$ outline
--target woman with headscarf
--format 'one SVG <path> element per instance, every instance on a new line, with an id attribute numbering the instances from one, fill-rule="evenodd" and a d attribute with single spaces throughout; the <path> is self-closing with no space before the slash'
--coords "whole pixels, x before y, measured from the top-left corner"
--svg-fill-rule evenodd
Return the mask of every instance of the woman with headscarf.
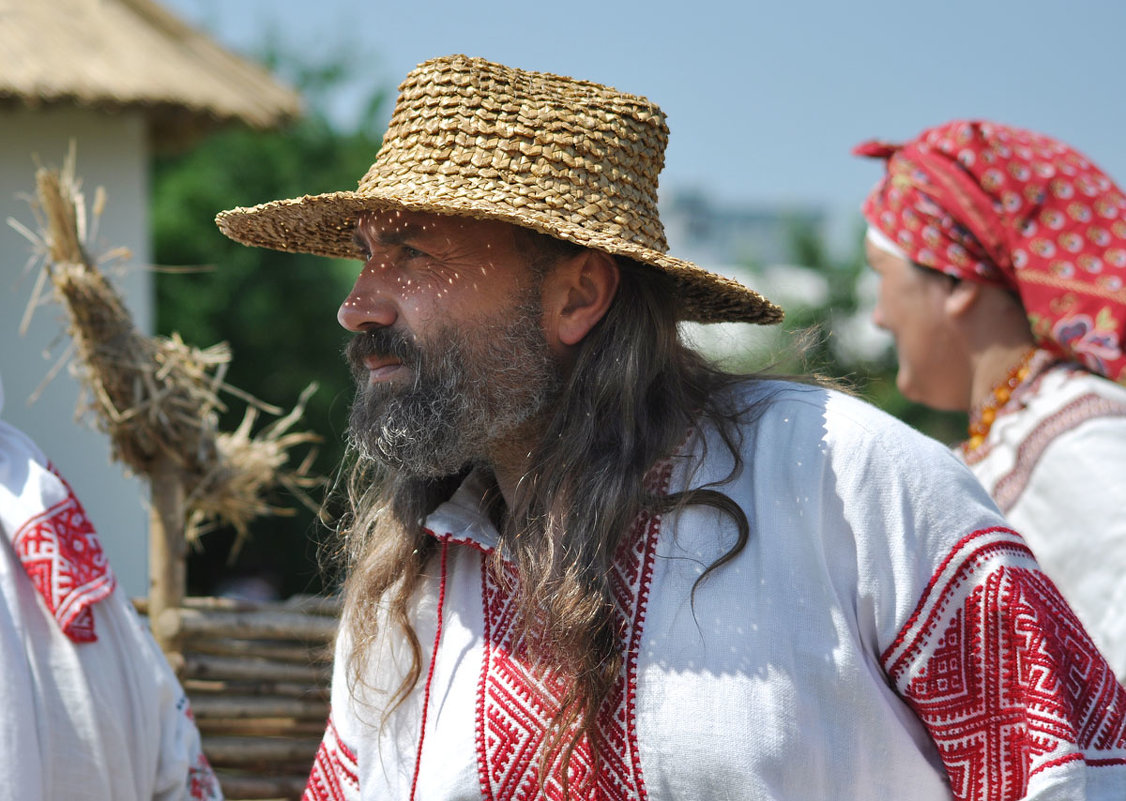
<path id="1" fill-rule="evenodd" d="M 906 397 L 934 408 L 969 412 L 969 436 L 957 449 L 1066 596 L 1121 680 L 1126 679 L 1126 385 L 1126 198 L 1110 178 L 1076 150 L 1046 135 L 985 121 L 954 121 L 929 129 L 902 146 L 868 141 L 853 153 L 886 160 L 886 172 L 864 203 L 869 263 L 882 279 L 873 320 L 895 337 L 899 360 L 897 386 Z"/>

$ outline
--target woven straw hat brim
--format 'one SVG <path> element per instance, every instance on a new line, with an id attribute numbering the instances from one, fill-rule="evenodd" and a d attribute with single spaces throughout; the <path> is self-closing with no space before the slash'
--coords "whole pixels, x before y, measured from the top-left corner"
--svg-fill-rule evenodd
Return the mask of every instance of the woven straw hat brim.
<path id="1" fill-rule="evenodd" d="M 612 235 L 602 234 L 555 216 L 541 218 L 537 213 L 523 213 L 476 198 L 458 197 L 435 198 L 432 194 L 413 196 L 401 186 L 386 194 L 373 187 L 363 192 L 343 191 L 270 202 L 250 208 L 239 207 L 220 213 L 215 220 L 223 234 L 245 245 L 337 258 L 361 259 L 352 239 L 357 218 L 362 211 L 387 208 L 502 221 L 657 268 L 673 279 L 679 290 L 680 319 L 701 323 L 730 322 L 773 324 L 783 320 L 783 310 L 743 284 L 663 253 Z"/>
<path id="2" fill-rule="evenodd" d="M 405 77 L 378 155 L 356 190 L 278 201 L 221 213 L 216 221 L 227 236 L 249 245 L 335 257 L 359 258 L 352 241 L 357 215 L 364 210 L 401 209 L 506 222 L 659 269 L 676 281 L 679 319 L 705 322 L 738 321 L 768 324 L 782 319 L 782 311 L 757 293 L 733 281 L 666 254 L 668 247 L 657 209 L 658 174 L 663 166 L 668 130 L 661 108 L 647 99 L 598 84 L 549 73 L 527 71 L 457 54 L 425 61 Z"/>

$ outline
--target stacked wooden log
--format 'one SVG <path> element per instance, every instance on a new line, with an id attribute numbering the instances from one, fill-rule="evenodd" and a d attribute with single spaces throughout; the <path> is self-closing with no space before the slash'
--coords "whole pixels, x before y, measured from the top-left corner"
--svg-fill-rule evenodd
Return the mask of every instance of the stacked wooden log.
<path id="1" fill-rule="evenodd" d="M 179 607 L 163 610 L 151 626 L 173 649 L 167 655 L 187 692 L 203 741 L 203 747 L 228 799 L 300 799 L 327 720 L 332 641 L 341 607 L 337 599 L 303 597 L 284 602 L 264 603 L 205 597 L 187 597 Z M 134 601 L 142 612 L 148 611 L 146 600 Z"/>

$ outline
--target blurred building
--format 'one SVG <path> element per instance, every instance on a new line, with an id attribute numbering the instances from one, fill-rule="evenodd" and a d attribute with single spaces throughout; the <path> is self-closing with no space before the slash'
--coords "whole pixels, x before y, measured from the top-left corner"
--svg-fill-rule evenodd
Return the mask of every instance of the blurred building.
<path id="1" fill-rule="evenodd" d="M 98 185 L 107 190 L 107 203 L 93 247 L 96 252 L 122 247 L 132 251 L 123 275 L 113 277 L 142 332 L 151 333 L 154 313 L 150 265 L 149 168 L 154 151 L 187 147 L 214 128 L 235 123 L 261 129 L 278 125 L 300 114 L 300 98 L 261 68 L 231 53 L 149 0 L 0 0 L 0 222 L 12 218 L 33 229 L 36 225 L 26 199 L 34 193 L 36 165 L 61 166 L 72 141 L 76 145 L 78 171 L 89 199 Z M 147 593 L 147 488 L 109 461 L 108 438 L 74 421 L 79 385 L 64 369 L 46 386 L 35 403 L 27 403 L 66 348 L 61 308 L 52 303 L 36 310 L 26 335 L 19 331 L 36 276 L 24 272 L 32 252 L 30 243 L 7 224 L 0 225 L 0 368 L 5 390 L 4 418 L 30 434 L 71 482 L 98 531 L 126 591 L 135 596 Z"/>
<path id="2" fill-rule="evenodd" d="M 673 192 L 661 198 L 661 214 L 672 253 L 706 266 L 729 265 L 744 267 L 764 267 L 768 265 L 793 263 L 792 239 L 796 230 L 804 229 L 821 238 L 826 235 L 827 217 L 821 209 L 810 206 L 795 206 L 791 207 L 718 203 L 704 193 L 693 189 Z"/>
<path id="3" fill-rule="evenodd" d="M 830 304 L 829 283 L 820 265 L 800 264 L 794 245 L 797 232 L 804 232 L 819 241 L 822 252 L 831 259 L 849 258 L 849 253 L 841 251 L 840 218 L 816 206 L 770 206 L 721 203 L 698 191 L 674 191 L 661 198 L 661 212 L 671 253 L 746 284 L 778 304 L 791 316 L 803 309 L 820 309 Z M 832 335 L 834 349 L 845 365 L 878 359 L 890 348 L 891 336 L 875 328 L 870 317 L 875 301 L 875 274 L 863 270 L 855 287 L 859 308 L 853 314 L 833 314 L 821 322 Z M 778 326 L 764 327 L 742 324 L 697 325 L 685 324 L 684 331 L 693 342 L 718 358 L 767 363 L 787 341 Z"/>

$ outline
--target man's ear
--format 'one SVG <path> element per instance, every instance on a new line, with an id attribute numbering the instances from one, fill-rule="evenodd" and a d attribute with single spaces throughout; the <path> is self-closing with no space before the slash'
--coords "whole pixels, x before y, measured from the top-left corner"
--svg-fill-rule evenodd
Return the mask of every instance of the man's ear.
<path id="1" fill-rule="evenodd" d="M 601 251 L 586 249 L 557 263 L 545 279 L 543 292 L 545 327 L 549 340 L 564 346 L 571 346 L 580 342 L 606 313 L 616 294 L 620 276 L 619 268 L 613 257 Z"/>

